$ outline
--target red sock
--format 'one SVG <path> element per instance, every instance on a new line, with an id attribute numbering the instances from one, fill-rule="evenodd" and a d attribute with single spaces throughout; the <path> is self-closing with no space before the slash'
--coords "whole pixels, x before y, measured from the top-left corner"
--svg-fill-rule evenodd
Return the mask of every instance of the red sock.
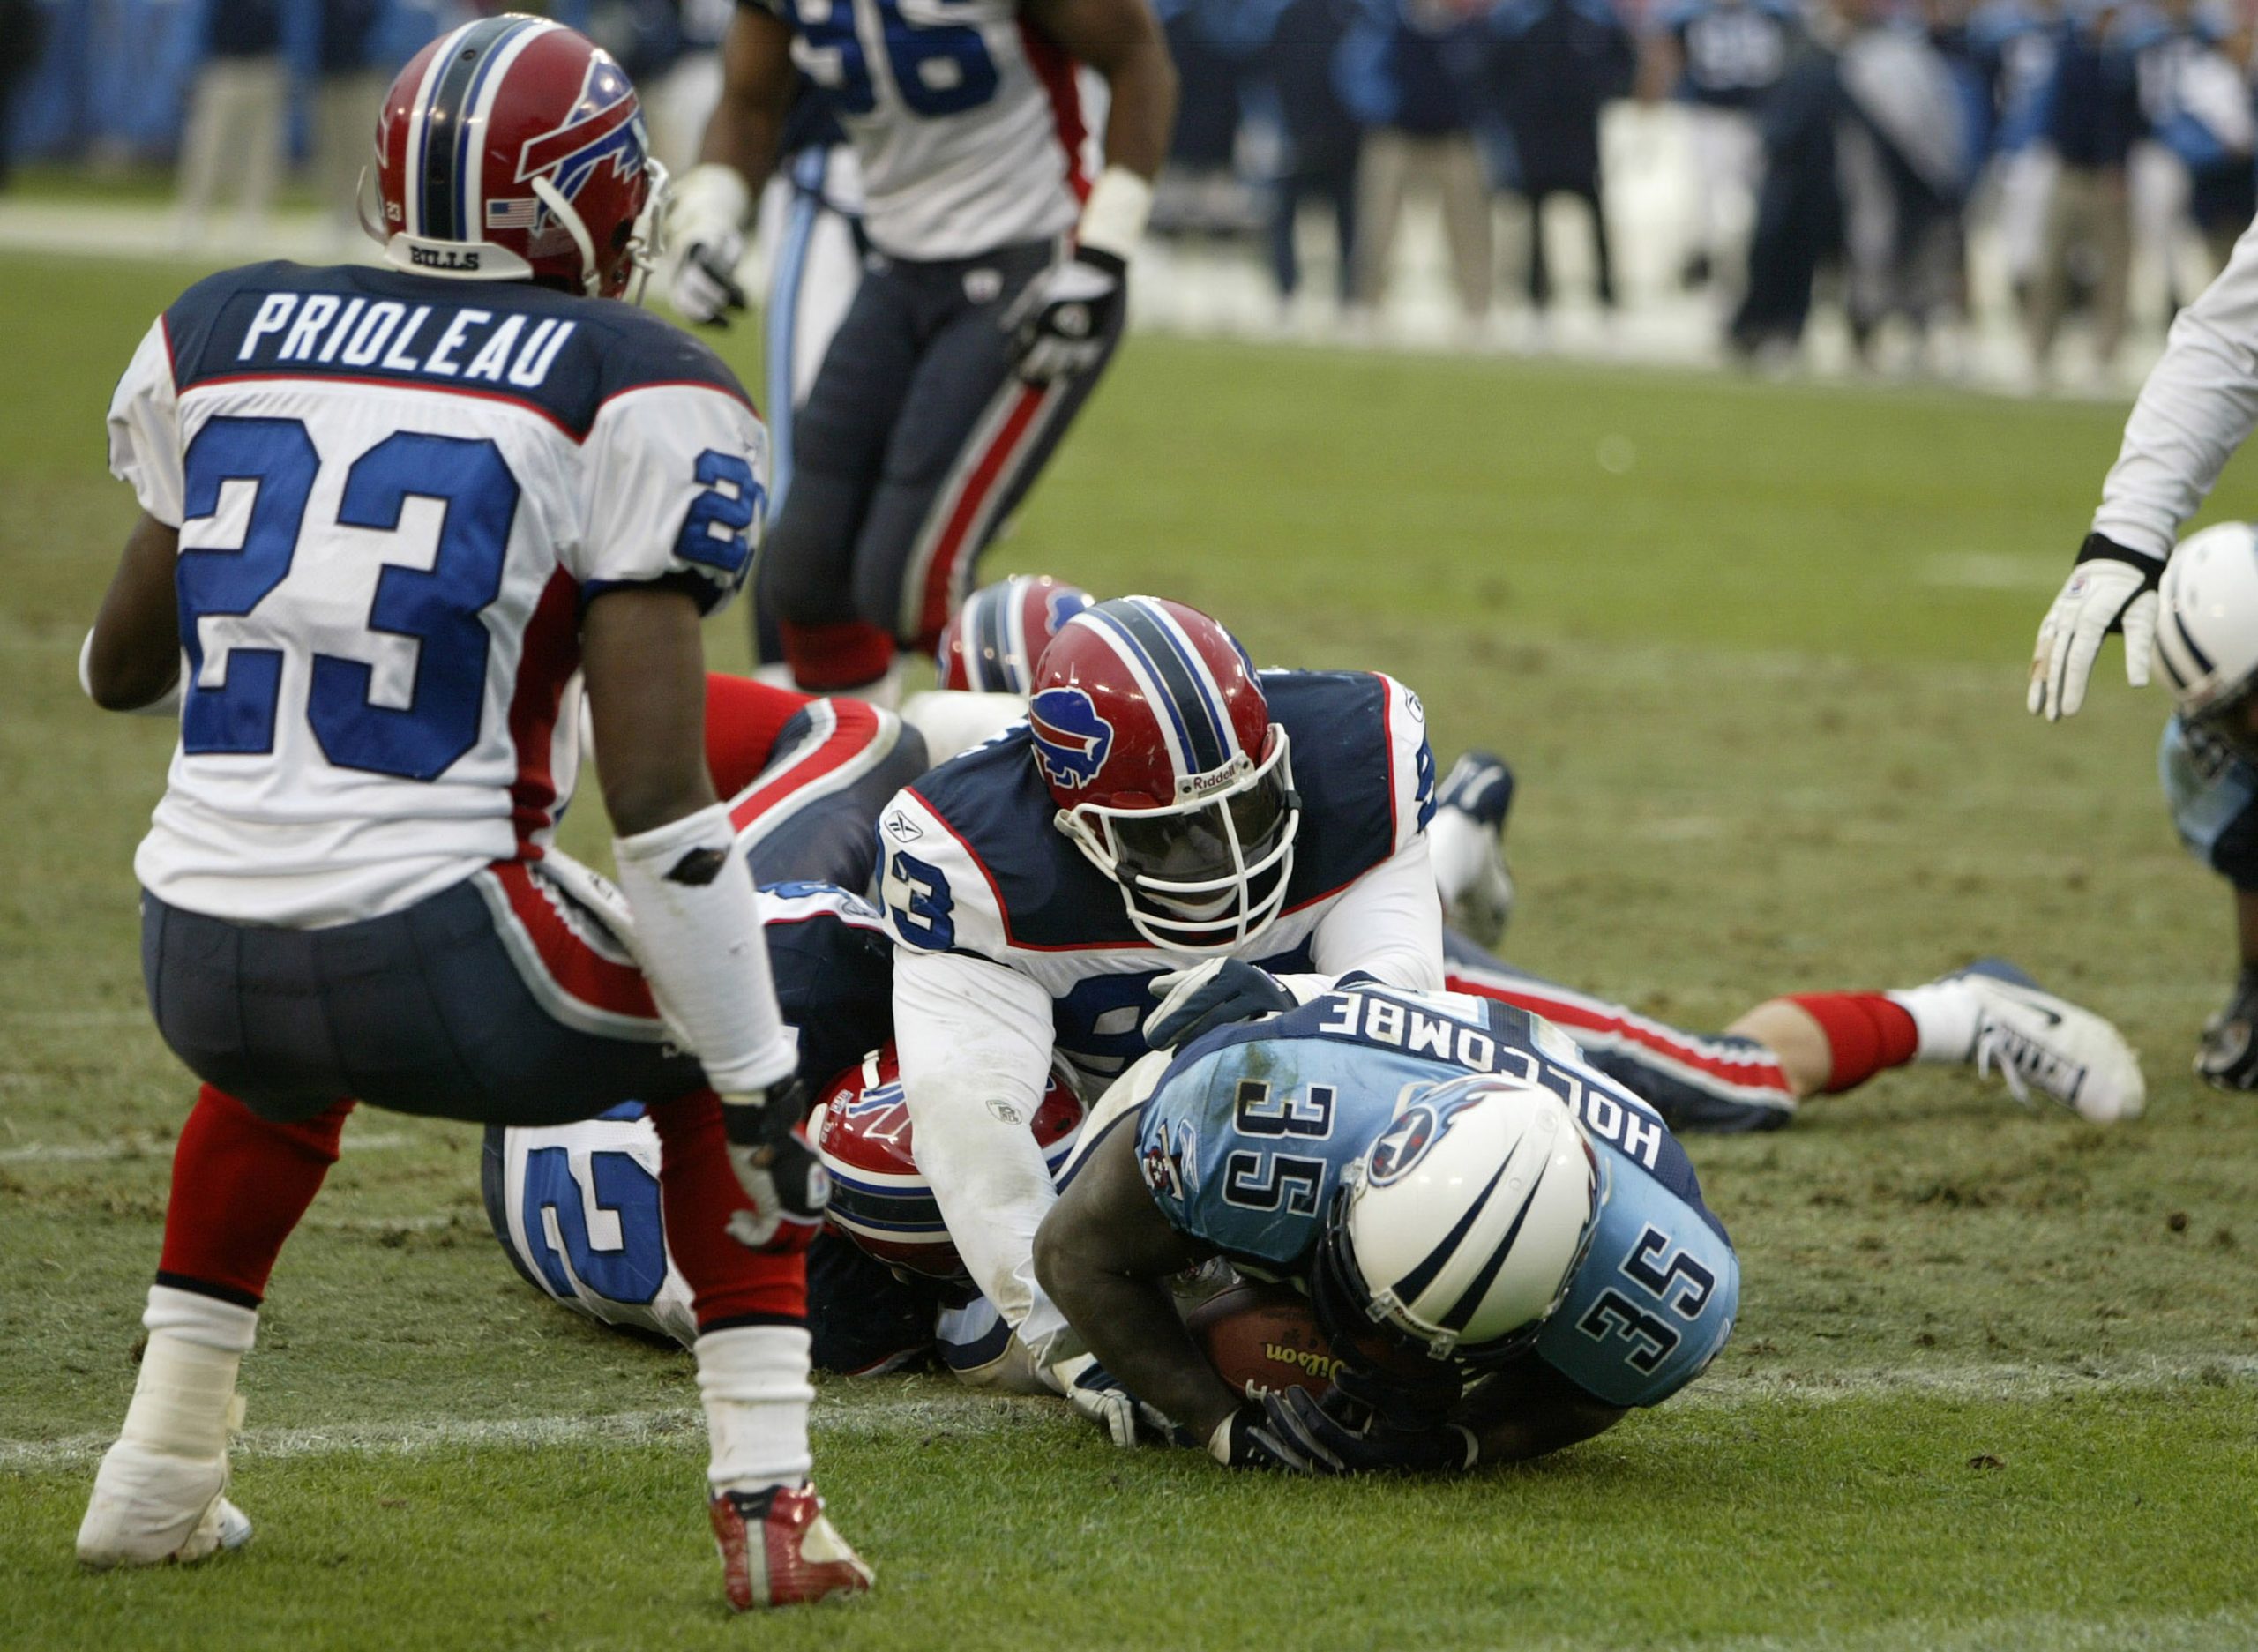
<path id="1" fill-rule="evenodd" d="M 893 662 L 894 639 L 880 628 L 860 620 L 834 623 L 806 624 L 780 622 L 779 629 L 795 679 L 803 687 L 820 693 L 860 688 L 882 677 Z"/>
<path id="2" fill-rule="evenodd" d="M 755 1252 L 728 1234 L 727 1226 L 735 1212 L 751 1207 L 727 1156 L 718 1098 L 708 1089 L 647 1110 L 662 1144 L 660 1184 L 669 1251 L 692 1291 L 693 1311 L 701 1332 L 739 1324 L 800 1323 L 806 1313 L 804 1247 L 784 1252 Z"/>
<path id="3" fill-rule="evenodd" d="M 1879 993 L 1841 993 L 1790 995 L 1786 1000 L 1803 1009 L 1817 1021 L 1830 1045 L 1832 1070 L 1823 1093 L 1834 1094 L 1857 1088 L 1878 1072 L 1906 1064 L 1914 1057 L 1918 1043 L 1914 1018 L 1904 1008 Z"/>
<path id="4" fill-rule="evenodd" d="M 355 1103 L 346 1099 L 311 1118 L 294 1124 L 269 1123 L 232 1096 L 205 1084 L 176 1144 L 158 1282 L 257 1308 L 280 1250 L 314 1198 L 336 1158 L 341 1128 Z"/>
<path id="5" fill-rule="evenodd" d="M 707 674 L 705 714 L 706 758 L 716 795 L 726 799 L 744 789 L 766 767 L 778 736 L 789 720 L 815 697 L 751 679 L 721 673 Z"/>

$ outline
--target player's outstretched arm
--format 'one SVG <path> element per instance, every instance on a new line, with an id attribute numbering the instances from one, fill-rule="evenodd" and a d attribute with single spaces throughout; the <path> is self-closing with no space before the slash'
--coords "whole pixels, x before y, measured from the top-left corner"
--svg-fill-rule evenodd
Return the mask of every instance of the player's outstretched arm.
<path id="1" fill-rule="evenodd" d="M 1027 0 L 1023 9 L 1030 21 L 1075 59 L 1094 70 L 1108 82 L 1110 103 L 1103 149 L 1108 171 L 1119 167 L 1150 183 L 1165 160 L 1177 106 L 1178 78 L 1162 30 L 1148 0 Z"/>
<path id="2" fill-rule="evenodd" d="M 2077 713 L 2105 636 L 2121 631 L 2128 683 L 2145 686 L 2157 615 L 2157 585 L 2179 530 L 2202 506 L 2230 457 L 2258 427 L 2258 225 L 2239 240 L 2224 272 L 2173 321 L 2166 350 L 2150 374 L 2127 422 L 2120 453 L 2104 484 L 2104 497 L 2070 575 L 2046 615 L 2035 646 L 2026 709 L 2052 721 Z"/>
<path id="3" fill-rule="evenodd" d="M 677 312 L 696 324 L 726 325 L 729 311 L 744 310 L 747 298 L 734 273 L 743 256 L 756 191 L 775 164 L 781 130 L 795 92 L 795 71 L 789 57 L 790 30 L 781 19 L 755 5 L 739 5 L 723 44 L 723 91 L 701 141 L 699 162 L 676 184 L 669 213 L 668 239 L 679 251 L 669 296 Z"/>
<path id="4" fill-rule="evenodd" d="M 106 710 L 126 712 L 142 709 L 166 699 L 179 682 L 181 661 L 175 576 L 179 532 L 145 512 L 131 532 L 81 658 L 82 682 L 91 699 Z"/>
<path id="5" fill-rule="evenodd" d="M 804 1247 L 821 1219 L 824 1184 L 797 1125 L 794 1043 L 781 1020 L 750 872 L 734 849 L 734 827 L 711 786 L 704 755 L 705 675 L 698 602 L 689 592 L 663 582 L 605 592 L 591 601 L 583 624 L 583 656 L 607 809 L 615 827 L 615 865 L 635 923 L 637 951 L 662 1010 L 699 1061 L 722 1101 L 732 1162 L 755 1207 L 730 1230 L 754 1246 Z"/>
<path id="6" fill-rule="evenodd" d="M 1177 78 L 1163 37 L 1148 0 L 1025 0 L 1024 15 L 1032 26 L 1107 79 L 1110 101 L 1104 144 L 1106 168 L 1088 195 L 1075 231 L 1073 255 L 1040 275 L 1005 314 L 1003 325 L 1012 336 L 1016 371 L 1028 383 L 1047 383 L 1093 371 L 1104 359 L 1124 320 L 1127 269 L 1150 213 L 1153 181 L 1165 158 L 1176 104 Z"/>
<path id="7" fill-rule="evenodd" d="M 1115 1125 L 1095 1148 L 1045 1218 L 1036 1237 L 1035 1260 L 1038 1282 L 1100 1363 L 1134 1395 L 1204 1441 L 1239 1409 L 1239 1401 L 1201 1357 L 1175 1310 L 1165 1280 L 1205 1258 L 1208 1250 L 1170 1225 L 1155 1206 L 1137 1167 L 1134 1116 Z"/>

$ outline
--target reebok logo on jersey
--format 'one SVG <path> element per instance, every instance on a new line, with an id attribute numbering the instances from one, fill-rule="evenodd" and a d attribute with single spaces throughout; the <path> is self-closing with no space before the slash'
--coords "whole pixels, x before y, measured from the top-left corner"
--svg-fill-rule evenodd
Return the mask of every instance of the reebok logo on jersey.
<path id="1" fill-rule="evenodd" d="M 1029 721 L 1038 765 L 1051 785 L 1077 791 L 1091 784 L 1105 764 L 1114 736 L 1113 726 L 1098 714 L 1089 696 L 1079 687 L 1057 687 L 1036 694 L 1030 705 Z"/>

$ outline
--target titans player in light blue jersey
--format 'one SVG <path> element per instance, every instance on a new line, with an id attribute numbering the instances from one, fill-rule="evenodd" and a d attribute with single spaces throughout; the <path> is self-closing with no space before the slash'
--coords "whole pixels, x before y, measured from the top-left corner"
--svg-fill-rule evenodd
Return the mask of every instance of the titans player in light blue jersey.
<path id="1" fill-rule="evenodd" d="M 1653 1109 L 1585 1064 L 1573 1042 L 1540 1019 L 1490 999 L 1348 984 L 1276 1016 L 1210 1028 L 1137 1064 L 1108 1094 L 1088 1124 L 1071 1181 L 1036 1237 L 1037 1276 L 1091 1353 L 1153 1413 L 1167 1417 L 1226 1465 L 1327 1472 L 1456 1469 L 1555 1450 L 1607 1428 L 1629 1408 L 1656 1405 L 1700 1375 L 1730 1336 L 1739 1298 L 1738 1260 L 1682 1150 Z M 1241 1273 L 1303 1286 L 1345 1372 L 1322 1403 L 1296 1392 L 1250 1401 L 1231 1391 L 1201 1357 L 1171 1307 L 1168 1277 L 1219 1255 Z M 1245 966 L 1229 960 L 1211 968 L 1216 988 Z"/>

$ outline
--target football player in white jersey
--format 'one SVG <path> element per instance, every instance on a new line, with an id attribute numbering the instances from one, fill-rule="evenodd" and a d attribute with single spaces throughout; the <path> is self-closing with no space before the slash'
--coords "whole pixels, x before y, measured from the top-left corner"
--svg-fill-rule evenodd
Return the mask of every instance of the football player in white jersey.
<path id="1" fill-rule="evenodd" d="M 2052 721 L 2077 714 L 2105 636 L 2121 632 L 2127 682 L 2145 687 L 2158 638 L 2160 585 L 2181 527 L 2199 512 L 2230 459 L 2258 427 L 2258 224 L 2239 240 L 2224 270 L 2172 323 L 2165 351 L 2143 384 L 2073 570 L 2042 621 L 2030 668 L 2026 709 Z M 2190 751 L 2179 732 L 2237 697 L 2239 689 L 2215 675 L 2216 660 L 2185 631 L 2162 653 L 2182 713 L 2165 736 L 2164 781 L 2183 834 L 2233 880 L 2236 927 L 2244 970 L 2224 1009 L 2206 1026 L 2195 1067 L 2208 1080 L 2242 1088 L 2258 1083 L 2258 1069 L 2247 1063 L 2258 1005 L 2258 893 L 2232 851 L 2224 861 L 2210 842 L 2236 811 L 2207 822 L 2193 805 L 2218 776 L 2227 754 L 2220 740 L 2196 735 L 2205 751 Z M 2241 622 L 2239 590 L 2214 617 L 2231 629 Z M 2191 765 L 2211 771 L 2207 776 L 2173 770 Z"/>
<path id="2" fill-rule="evenodd" d="M 1105 1081 L 1146 1051 L 1154 1030 L 1193 1023 L 1244 993 L 1271 1005 L 1350 974 L 1418 990 L 1442 984 L 1442 927 L 1424 832 L 1434 802 L 1434 768 L 1417 697 L 1393 679 L 1370 673 L 1255 672 L 1235 639 L 1209 617 L 1177 603 L 1130 596 L 1075 613 L 1041 655 L 1027 721 L 902 790 L 879 819 L 880 901 L 896 942 L 893 1003 L 901 1073 L 920 1160 L 969 1274 L 1040 1362 L 1065 1325 L 1036 1287 L 1030 1244 L 1054 1191 L 1028 1131 L 1056 1052 L 1088 1084 Z"/>
<path id="3" fill-rule="evenodd" d="M 692 319 L 718 319 L 755 186 L 770 172 L 800 73 L 820 87 L 856 147 L 864 191 L 865 274 L 797 422 L 793 484 L 762 559 L 757 602 L 777 625 L 796 684 L 813 691 L 890 692 L 897 647 L 931 651 L 950 612 L 968 588 L 976 558 L 1026 493 L 1111 355 L 1124 319 L 1127 265 L 1143 230 L 1173 115 L 1175 73 L 1147 0 L 743 0 L 725 49 L 724 95 L 670 221 L 685 255 L 675 296 Z M 1103 78 L 1109 95 L 1101 176 L 1087 177 L 1078 64 Z"/>
<path id="4" fill-rule="evenodd" d="M 111 462 L 144 508 L 81 660 L 89 694 L 116 711 L 179 697 L 180 738 L 166 792 L 138 854 L 145 977 L 160 1032 L 204 1085 L 180 1135 L 145 1360 L 120 1439 L 102 1460 L 77 1545 L 94 1566 L 197 1559 L 248 1539 L 250 1522 L 225 1497 L 237 1374 L 278 1253 L 319 1187 L 355 1102 L 485 1123 L 555 1124 L 645 1099 L 662 1141 L 660 1192 L 698 1325 L 699 1379 L 709 1427 L 708 1512 L 731 1603 L 741 1610 L 862 1591 L 871 1580 L 810 1487 L 804 1258 L 825 1185 L 798 1127 L 792 1066 L 748 878 L 703 763 L 700 617 L 744 582 L 762 522 L 765 434 L 735 377 L 702 346 L 618 300 L 636 277 L 642 222 L 658 188 L 634 90 L 609 56 L 555 23 L 507 15 L 473 22 L 427 47 L 393 83 L 378 128 L 374 189 L 387 268 L 251 265 L 203 280 L 164 311 L 128 367 L 110 407 Z M 575 777 L 582 672 L 616 839 L 618 891 L 563 859 L 550 841 Z"/>

